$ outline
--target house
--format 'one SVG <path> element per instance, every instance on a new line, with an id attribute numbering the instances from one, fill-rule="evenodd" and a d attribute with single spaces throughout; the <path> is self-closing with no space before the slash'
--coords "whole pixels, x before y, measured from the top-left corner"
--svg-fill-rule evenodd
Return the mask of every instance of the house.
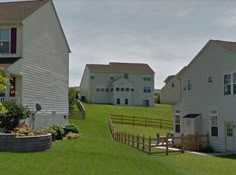
<path id="1" fill-rule="evenodd" d="M 86 101 L 92 103 L 110 104 L 119 105 L 145 106 L 154 106 L 154 71 L 147 64 L 131 63 L 122 63 L 112 62 L 107 65 L 93 64 L 88 64 L 86 65 L 80 85 L 80 96 L 82 101 Z"/>
<path id="2" fill-rule="evenodd" d="M 8 89 L 0 94 L 0 101 L 12 100 L 16 100 L 17 102 L 29 107 L 34 112 L 36 103 L 41 104 L 42 110 L 36 114 L 34 123 L 36 128 L 43 127 L 53 124 L 64 124 L 68 119 L 69 108 L 68 101 L 69 57 L 70 49 L 64 33 L 52 0 L 37 0 L 31 1 L 10 2 L 0 3 L 0 67 L 6 71 L 10 78 Z M 31 118 L 28 122 L 32 124 Z"/>
<path id="3" fill-rule="evenodd" d="M 171 105 L 175 104 L 179 101 L 180 95 L 180 85 L 179 81 L 176 77 L 176 75 L 170 75 L 172 76 L 168 76 L 164 82 L 165 82 L 165 86 L 162 87 L 160 95 L 160 103 L 165 104 L 173 104 Z"/>
<path id="4" fill-rule="evenodd" d="M 174 135 L 178 136 L 181 134 L 205 134 L 209 133 L 209 137 L 210 145 L 217 151 L 223 152 L 227 151 L 234 152 L 236 151 L 236 110 L 235 106 L 236 102 L 236 42 L 232 42 L 216 40 L 210 40 L 195 57 L 177 78 L 180 82 L 180 100 L 174 107 Z"/>

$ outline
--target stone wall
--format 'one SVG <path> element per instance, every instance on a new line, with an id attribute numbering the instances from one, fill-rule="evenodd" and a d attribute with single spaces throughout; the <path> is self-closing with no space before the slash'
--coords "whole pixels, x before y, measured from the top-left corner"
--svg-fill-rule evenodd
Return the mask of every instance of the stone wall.
<path id="1" fill-rule="evenodd" d="M 32 152 L 43 151 L 48 149 L 51 148 L 52 144 L 52 136 L 51 134 L 35 136 L 27 136 L 21 137 L 17 136 L 14 134 L 2 134 L 1 132 L 0 137 L 0 151 L 19 152 Z"/>

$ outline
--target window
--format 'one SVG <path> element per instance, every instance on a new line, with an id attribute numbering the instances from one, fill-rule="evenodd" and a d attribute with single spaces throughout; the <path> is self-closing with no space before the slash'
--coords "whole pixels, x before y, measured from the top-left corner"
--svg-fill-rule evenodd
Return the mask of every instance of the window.
<path id="1" fill-rule="evenodd" d="M 109 92 L 109 90 L 110 89 L 106 88 L 106 92 Z"/>
<path id="2" fill-rule="evenodd" d="M 121 88 L 122 93 L 124 90 L 124 88 Z"/>
<path id="3" fill-rule="evenodd" d="M 117 93 L 120 89 L 121 88 L 116 88 Z"/>
<path id="4" fill-rule="evenodd" d="M 187 83 L 185 79 L 183 82 L 183 90 L 186 91 L 187 89 Z"/>
<path id="5" fill-rule="evenodd" d="M 129 75 L 128 77 L 128 74 L 124 74 L 124 79 L 128 79 Z"/>
<path id="6" fill-rule="evenodd" d="M 125 98 L 125 105 L 128 105 L 128 98 Z"/>
<path id="7" fill-rule="evenodd" d="M 114 76 L 112 75 L 110 75 L 110 80 L 114 80 Z"/>
<path id="8" fill-rule="evenodd" d="M 233 94 L 236 94 L 236 73 L 233 73 Z"/>
<path id="9" fill-rule="evenodd" d="M 110 91 L 113 92 L 113 88 L 111 88 Z"/>
<path id="10" fill-rule="evenodd" d="M 175 131 L 176 133 L 180 133 L 180 110 L 176 110 L 175 113 Z"/>
<path id="11" fill-rule="evenodd" d="M 94 80 L 95 78 L 94 74 L 93 76 L 92 74 L 90 77 L 91 80 Z"/>
<path id="12" fill-rule="evenodd" d="M 225 75 L 224 76 L 224 95 L 231 95 L 231 74 L 227 74 Z"/>
<path id="13" fill-rule="evenodd" d="M 96 91 L 99 92 L 100 92 L 100 88 L 96 88 Z"/>
<path id="14" fill-rule="evenodd" d="M 126 92 L 129 92 L 129 88 L 126 88 Z"/>
<path id="15" fill-rule="evenodd" d="M 120 98 L 116 98 L 118 99 L 116 100 L 118 105 L 120 104 Z"/>
<path id="16" fill-rule="evenodd" d="M 192 84 L 191 80 L 188 80 L 188 90 L 192 90 Z"/>
<path id="17" fill-rule="evenodd" d="M 131 88 L 131 92 L 134 92 L 134 88 Z"/>
<path id="18" fill-rule="evenodd" d="M 171 87 L 172 86 L 174 89 L 175 85 L 174 81 L 173 80 Z"/>
<path id="19" fill-rule="evenodd" d="M 149 77 L 144 77 L 143 80 L 146 81 L 151 81 L 151 78 Z"/>
<path id="20" fill-rule="evenodd" d="M 227 123 L 227 128 L 226 133 L 228 137 L 233 137 L 233 125 L 229 123 Z"/>
<path id="21" fill-rule="evenodd" d="M 213 83 L 213 78 L 214 77 L 210 76 L 208 78 L 208 83 Z"/>
<path id="22" fill-rule="evenodd" d="M 150 93 L 151 91 L 151 87 L 146 87 L 148 86 L 144 87 L 143 92 L 146 93 Z"/>
<path id="23" fill-rule="evenodd" d="M 218 118 L 217 111 L 215 110 L 211 110 L 211 136 L 218 136 Z"/>
<path id="24" fill-rule="evenodd" d="M 4 54 L 9 53 L 10 53 L 10 30 L 11 29 L 7 28 L 2 29 L 4 28 L 0 29 L 0 53 L 6 53 Z"/>

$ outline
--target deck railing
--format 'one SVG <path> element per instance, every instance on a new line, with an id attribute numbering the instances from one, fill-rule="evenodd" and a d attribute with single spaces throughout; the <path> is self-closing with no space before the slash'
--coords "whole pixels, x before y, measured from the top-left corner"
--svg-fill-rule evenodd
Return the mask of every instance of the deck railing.
<path id="1" fill-rule="evenodd" d="M 0 97 L 0 102 L 11 101 L 17 101 L 15 102 L 19 104 L 20 102 L 20 97 Z"/>

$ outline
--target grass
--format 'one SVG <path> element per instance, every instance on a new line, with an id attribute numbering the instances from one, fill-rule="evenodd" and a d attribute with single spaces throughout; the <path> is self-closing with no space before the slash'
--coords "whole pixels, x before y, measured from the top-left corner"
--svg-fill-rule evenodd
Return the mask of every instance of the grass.
<path id="1" fill-rule="evenodd" d="M 86 120 L 82 120 L 72 119 L 72 122 L 78 125 L 82 134 L 80 139 L 76 140 L 60 141 L 54 143 L 52 149 L 48 151 L 36 153 L 0 153 L 1 164 L 0 165 L 1 174 L 14 175 L 68 175 L 80 174 L 81 175 L 121 175 L 125 174 L 134 175 L 158 174 L 165 175 L 220 175 L 224 174 L 231 175 L 235 174 L 236 170 L 235 161 L 236 156 L 231 156 L 219 157 L 195 155 L 186 153 L 182 154 L 178 153 L 167 156 L 163 155 L 155 155 L 149 156 L 126 145 L 115 142 L 112 139 L 107 126 L 107 117 L 109 113 L 141 116 L 154 117 L 171 118 L 171 107 L 162 105 L 151 108 L 118 107 L 107 105 L 85 105 L 87 112 L 87 116 Z"/>

